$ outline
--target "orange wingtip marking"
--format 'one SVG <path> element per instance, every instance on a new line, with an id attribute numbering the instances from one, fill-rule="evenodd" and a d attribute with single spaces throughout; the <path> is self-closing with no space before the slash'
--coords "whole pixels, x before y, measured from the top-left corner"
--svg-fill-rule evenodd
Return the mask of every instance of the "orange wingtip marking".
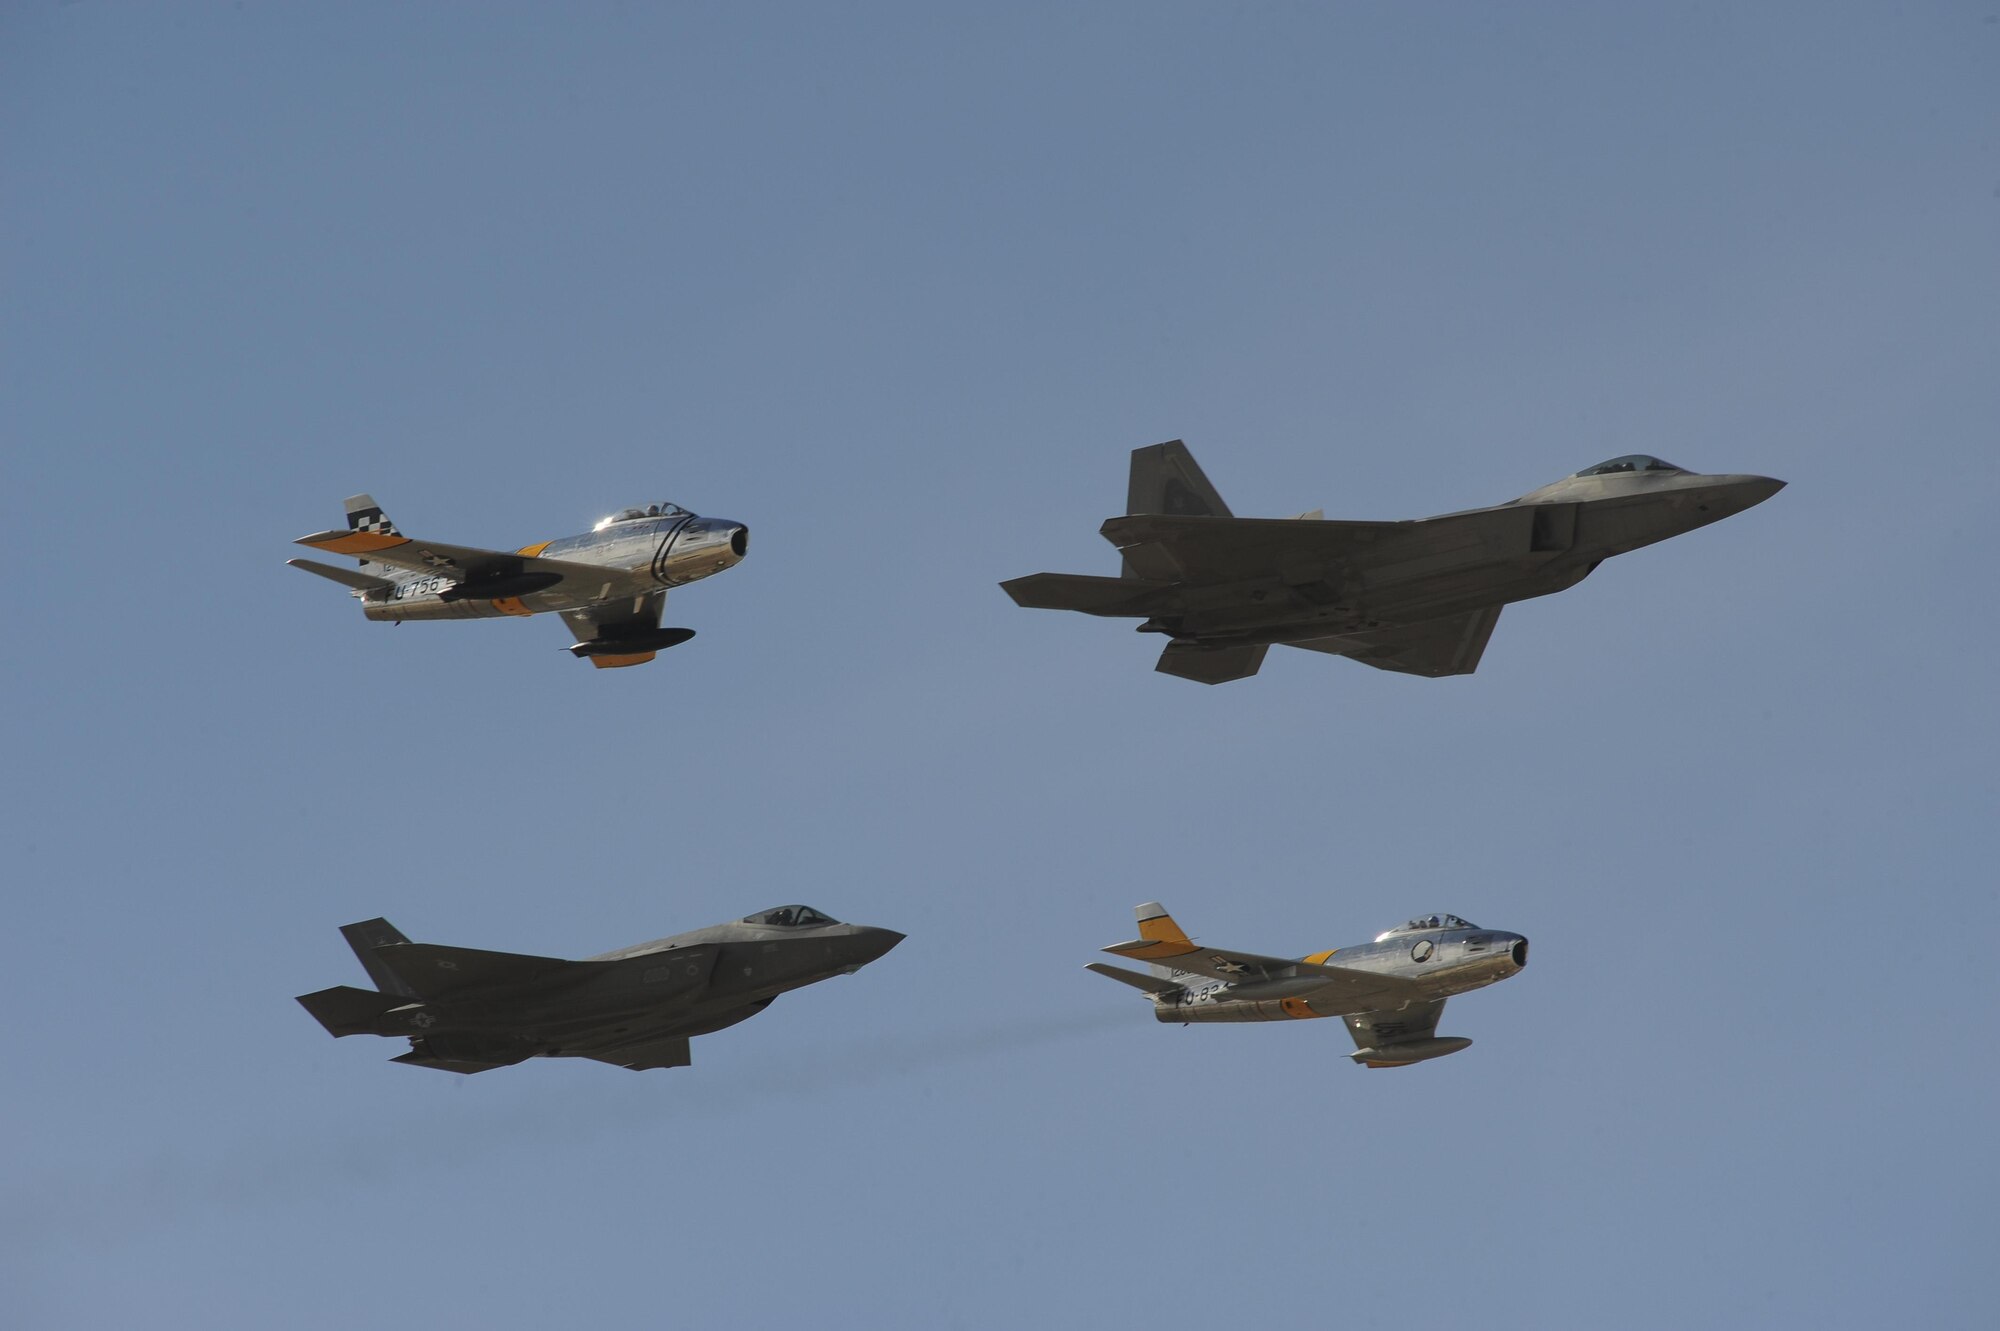
<path id="1" fill-rule="evenodd" d="M 1142 940 L 1106 947 L 1105 951 L 1141 960 L 1155 960 L 1185 955 L 1198 950 L 1193 944 L 1183 939 L 1179 942 Z"/>
<path id="2" fill-rule="evenodd" d="M 552 542 L 545 541 L 540 543 L 522 547 L 517 550 L 517 554 L 530 557 L 540 556 Z"/>
<path id="3" fill-rule="evenodd" d="M 589 658 L 594 666 L 600 669 L 628 667 L 645 663 L 654 659 L 657 654 L 654 650 L 639 653 L 593 656 Z"/>
<path id="4" fill-rule="evenodd" d="M 1302 959 L 1309 964 L 1324 965 L 1339 949 L 1333 949 L 1309 955 Z"/>
<path id="5" fill-rule="evenodd" d="M 517 597 L 493 599 L 491 603 L 495 609 L 506 615 L 521 616 L 530 616 L 535 612 L 525 606 L 521 598 Z"/>
<path id="6" fill-rule="evenodd" d="M 342 554 L 356 555 L 403 545 L 409 543 L 410 537 L 358 531 L 341 535 L 329 540 L 312 542 L 314 548 Z"/>

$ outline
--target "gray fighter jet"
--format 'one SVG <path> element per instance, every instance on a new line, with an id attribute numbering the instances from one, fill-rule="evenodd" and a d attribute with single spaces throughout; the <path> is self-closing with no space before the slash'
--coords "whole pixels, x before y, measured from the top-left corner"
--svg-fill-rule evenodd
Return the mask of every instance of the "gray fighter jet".
<path id="1" fill-rule="evenodd" d="M 1519 934 L 1481 929 L 1454 915 L 1425 915 L 1379 935 L 1372 943 L 1289 959 L 1215 949 L 1194 943 L 1158 902 L 1136 907 L 1141 938 L 1103 950 L 1152 964 L 1152 975 L 1094 962 L 1086 968 L 1145 992 L 1162 1023 L 1239 1022 L 1342 1016 L 1357 1048 L 1349 1057 L 1371 1068 L 1404 1066 L 1458 1052 L 1472 1043 L 1465 1037 L 1439 1037 L 1434 1033 L 1447 998 L 1512 977 L 1526 966 L 1529 942 Z"/>
<path id="2" fill-rule="evenodd" d="M 636 1070 L 690 1065 L 690 1038 L 726 1028 L 761 1012 L 780 994 L 841 974 L 851 974 L 890 951 L 904 936 L 891 930 L 839 922 L 807 906 L 791 905 L 579 961 L 413 943 L 382 918 L 344 926 L 341 931 L 379 990 L 339 986 L 297 998 L 334 1037 L 362 1034 L 409 1038 L 411 1049 L 392 1062 L 473 1074 L 536 1057 L 583 1057 Z"/>
<path id="3" fill-rule="evenodd" d="M 296 541 L 315 550 L 358 558 L 358 570 L 295 558 L 288 564 L 350 588 L 371 621 L 437 620 L 559 613 L 577 639 L 567 650 L 603 669 L 651 662 L 658 651 L 695 637 L 693 629 L 660 626 L 667 589 L 710 576 L 738 563 L 747 552 L 748 528 L 733 520 L 703 518 L 669 502 L 629 508 L 599 521 L 590 532 L 503 551 L 420 540 L 401 534 L 372 497 L 364 494 L 346 500 L 348 527 L 316 533 Z"/>
<path id="4" fill-rule="evenodd" d="M 1211 685 L 1257 674 L 1270 644 L 1287 645 L 1354 659 L 1376 668 L 1431 677 L 1473 673 L 1504 604 L 1561 591 L 1578 583 L 1603 560 L 1728 517 L 1771 497 L 1785 483 L 1756 475 L 1697 475 L 1645 454 L 1615 458 L 1495 507 L 1398 522 L 1326 521 L 1318 510 L 1292 519 L 1234 518 L 1181 440 L 1133 451 L 1126 516 L 1106 520 L 1100 533 L 1124 555 L 1120 578 L 1042 572 L 1000 584 L 1018 605 L 1142 619 L 1139 630 L 1168 636 L 1156 670 Z"/>

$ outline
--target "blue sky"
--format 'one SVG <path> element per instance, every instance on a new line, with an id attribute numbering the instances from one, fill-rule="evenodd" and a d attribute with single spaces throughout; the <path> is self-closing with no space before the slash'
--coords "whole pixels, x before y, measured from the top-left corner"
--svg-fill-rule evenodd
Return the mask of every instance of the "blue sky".
<path id="1" fill-rule="evenodd" d="M 0 17 L 0 359 L 14 617 L 4 651 L 11 1091 L 0 1099 L 0 1282 L 11 1326 L 657 1323 L 984 1326 L 1318 1316 L 1364 1327 L 1474 1315 L 1484 1325 L 1984 1325 L 1995 1175 L 1995 598 L 2000 19 L 1991 5 L 1529 6 L 20 6 Z M 1095 526 L 1121 506 L 1128 449 L 1182 436 L 1237 512 L 1390 519 L 1493 503 L 1625 451 L 1790 481 L 1773 502 L 1505 612 L 1478 675 L 1435 683 L 1279 652 L 1256 680 L 1209 690 L 1151 673 L 1155 645 L 1112 623 L 1014 609 L 994 583 L 1035 570 L 1114 571 Z M 335 927 L 381 913 L 421 940 L 578 956 L 795 900 L 911 936 L 874 968 L 785 998 L 667 1074 L 550 1061 L 464 1080 L 388 1065 L 388 1041 L 329 1041 L 290 996 L 360 977 Z M 589 671 L 548 620 L 387 628 L 282 561 L 363 489 L 415 534 L 507 547 L 569 533 L 623 504 L 666 498 L 751 524 L 751 557 L 668 608 L 701 636 L 640 671 Z M 1357 941 L 1419 910 L 1450 910 L 1535 940 L 1527 973 L 1451 1004 L 1440 1030 L 1478 1043 L 1407 1072 L 1358 1072 L 1337 1022 L 1180 1030 L 1081 968 L 1153 897 L 1216 944 L 1294 954 Z"/>

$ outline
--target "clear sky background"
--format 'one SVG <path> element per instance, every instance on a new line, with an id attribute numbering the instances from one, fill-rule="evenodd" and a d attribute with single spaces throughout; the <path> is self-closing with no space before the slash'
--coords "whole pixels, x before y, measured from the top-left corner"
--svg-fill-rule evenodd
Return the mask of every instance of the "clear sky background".
<path id="1" fill-rule="evenodd" d="M 1996 1218 L 1995 517 L 2000 504 L 2000 5 L 1558 5 L 10 5 L 0 19 L 0 376 L 11 623 L 5 638 L 6 1091 L 0 1098 L 0 1298 L 9 1327 L 1256 1325 L 1988 1326 Z M 1096 525 L 1122 508 L 1128 449 L 1182 436 L 1239 514 L 1401 518 L 1493 503 L 1625 451 L 1791 483 L 1749 514 L 1610 563 L 1573 591 L 1506 610 L 1477 676 L 1433 682 L 1278 650 L 1257 679 L 1210 689 L 1151 673 L 1158 644 L 1117 623 L 1015 608 L 994 584 L 1035 570 L 1116 571 Z M 382 913 L 420 941 L 578 956 L 796 901 L 910 936 L 870 970 L 791 995 L 667 1073 L 549 1060 L 466 1079 L 387 1064 L 399 1042 L 328 1039 L 291 996 L 362 978 L 336 926 Z M 750 524 L 750 558 L 668 606 L 701 636 L 640 670 L 591 671 L 553 619 L 389 628 L 282 561 L 363 489 L 414 534 L 511 548 L 657 498 Z M 1294 955 L 1362 940 L 1418 911 L 1448 910 L 1534 939 L 1523 976 L 1451 1003 L 1440 1031 L 1477 1040 L 1464 1054 L 1399 1072 L 1357 1071 L 1338 1021 L 1182 1030 L 1082 968 L 1154 897 L 1212 943 Z"/>

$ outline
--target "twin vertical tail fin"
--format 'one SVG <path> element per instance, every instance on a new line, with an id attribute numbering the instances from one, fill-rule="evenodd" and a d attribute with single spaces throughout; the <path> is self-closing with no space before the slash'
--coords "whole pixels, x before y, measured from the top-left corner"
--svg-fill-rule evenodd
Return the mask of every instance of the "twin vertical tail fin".
<path id="1" fill-rule="evenodd" d="M 1232 517 L 1232 513 L 1207 478 L 1182 440 L 1176 440 L 1133 450 L 1129 475 L 1127 515 L 1149 514 Z"/>
<path id="2" fill-rule="evenodd" d="M 373 949 L 381 945 L 408 943 L 406 938 L 383 918 L 343 926 L 341 932 L 378 989 L 366 990 L 341 985 L 296 999 L 335 1037 L 367 1033 L 388 1034 L 377 1026 L 389 1013 L 419 1001 L 413 989 L 387 967 Z"/>
<path id="3" fill-rule="evenodd" d="M 1126 514 L 1231 517 L 1231 512 L 1182 441 L 1176 440 L 1132 450 Z M 1143 577 L 1128 558 L 1124 561 L 1124 578 Z"/>
<path id="4" fill-rule="evenodd" d="M 376 947 L 394 944 L 408 944 L 410 940 L 383 918 L 379 918 L 342 926 L 341 932 L 369 976 L 382 992 L 412 998 L 416 997 L 416 990 L 390 968 L 375 952 Z"/>

